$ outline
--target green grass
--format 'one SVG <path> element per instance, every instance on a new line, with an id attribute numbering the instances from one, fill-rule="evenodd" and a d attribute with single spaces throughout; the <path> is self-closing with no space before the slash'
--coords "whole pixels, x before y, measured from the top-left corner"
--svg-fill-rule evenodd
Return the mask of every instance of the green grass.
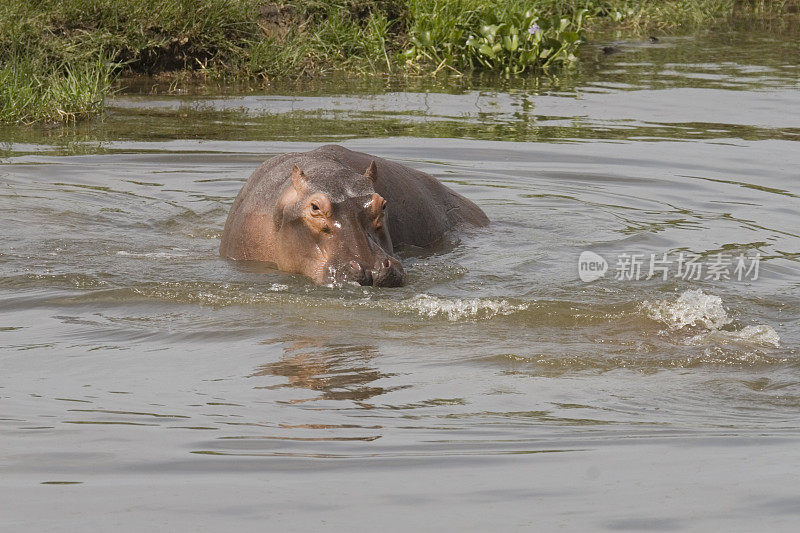
<path id="1" fill-rule="evenodd" d="M 58 61 L 78 59 L 94 55 L 100 49 L 113 51 L 117 60 L 123 62 L 132 70 L 150 73 L 179 68 L 193 68 L 211 59 L 223 59 L 240 50 L 242 41 L 259 36 L 257 17 L 260 1 L 250 0 L 5 0 L 0 8 L 0 58 L 10 51 L 24 51 L 34 49 L 46 59 Z"/>
<path id="2" fill-rule="evenodd" d="M 799 0 L 510 0 L 298 0 L 275 3 L 264 0 L 3 0 L 0 4 L 0 122 L 19 123 L 78 120 L 98 113 L 115 75 L 144 74 L 169 78 L 172 87 L 200 81 L 266 83 L 275 78 L 302 77 L 340 70 L 358 75 L 382 73 L 429 74 L 444 70 L 461 72 L 488 70 L 512 75 L 568 66 L 575 62 L 575 51 L 589 32 L 620 28 L 629 33 L 681 31 L 737 15 L 766 20 L 795 21 Z"/>
<path id="3" fill-rule="evenodd" d="M 33 59 L 28 56 L 13 56 L 5 60 L 0 67 L 0 123 L 69 122 L 73 122 L 96 115 L 102 110 L 104 98 L 109 94 L 115 65 L 106 55 L 100 53 L 93 61 L 88 60 L 66 64 L 47 64 L 40 60 Z"/>
<path id="4" fill-rule="evenodd" d="M 243 53 L 231 64 L 240 67 L 224 74 L 267 80 L 278 77 L 294 77 L 323 73 L 333 70 L 345 70 L 363 74 L 367 72 L 392 71 L 395 62 L 392 58 L 397 33 L 391 28 L 398 25 L 399 21 L 390 22 L 386 12 L 374 6 L 361 15 L 355 15 L 348 4 L 332 2 L 302 3 L 303 9 L 297 8 L 284 15 L 285 34 L 278 30 L 267 31 L 243 43 Z"/>
<path id="5" fill-rule="evenodd" d="M 669 32 L 693 29 L 716 22 L 739 18 L 754 17 L 763 21 L 797 13 L 800 1 L 795 0 L 617 0 L 599 0 L 587 3 L 595 4 L 589 8 L 596 25 L 638 33 L 657 31 Z M 793 21 L 797 25 L 797 18 L 793 16 Z"/>

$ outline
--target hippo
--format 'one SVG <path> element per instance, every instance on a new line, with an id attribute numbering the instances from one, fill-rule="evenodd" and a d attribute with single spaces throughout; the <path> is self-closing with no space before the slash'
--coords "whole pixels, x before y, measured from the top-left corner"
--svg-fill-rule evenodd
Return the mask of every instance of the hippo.
<path id="1" fill-rule="evenodd" d="M 436 245 L 461 228 L 486 226 L 490 222 L 484 212 L 471 201 L 450 189 L 428 174 L 397 163 L 335 145 L 326 145 L 305 153 L 286 153 L 270 158 L 256 169 L 239 192 L 228 214 L 220 244 L 220 255 L 228 259 L 269 262 L 283 271 L 305 275 L 318 284 L 349 282 L 378 287 L 394 287 L 406 284 L 406 275 L 396 251 L 407 247 L 426 248 Z"/>

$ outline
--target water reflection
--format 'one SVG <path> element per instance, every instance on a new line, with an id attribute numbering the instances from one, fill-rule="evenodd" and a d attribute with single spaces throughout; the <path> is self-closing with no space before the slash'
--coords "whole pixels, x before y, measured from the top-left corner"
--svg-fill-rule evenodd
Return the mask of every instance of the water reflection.
<path id="1" fill-rule="evenodd" d="M 285 377 L 288 381 L 282 385 L 263 387 L 271 389 L 287 387 L 318 391 L 321 395 L 312 398 L 288 400 L 287 403 L 301 403 L 320 400 L 351 401 L 360 407 L 369 408 L 374 406 L 364 402 L 391 390 L 378 386 L 372 385 L 375 381 L 392 376 L 377 370 L 370 362 L 381 354 L 375 346 L 332 342 L 309 337 L 287 341 L 283 347 L 283 356 L 280 361 L 265 364 L 258 367 L 250 377 L 269 376 Z"/>

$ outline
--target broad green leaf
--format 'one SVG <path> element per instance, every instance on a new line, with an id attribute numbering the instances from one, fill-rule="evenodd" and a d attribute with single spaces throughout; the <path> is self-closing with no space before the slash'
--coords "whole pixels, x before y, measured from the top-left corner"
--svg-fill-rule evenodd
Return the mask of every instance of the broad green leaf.
<path id="1" fill-rule="evenodd" d="M 494 53 L 493 48 L 485 44 L 484 44 L 479 47 L 479 51 L 483 54 L 492 57 L 494 57 Z"/>
<path id="2" fill-rule="evenodd" d="M 491 41 L 493 41 L 498 30 L 500 26 L 493 24 L 489 25 L 485 25 L 481 27 L 481 32 L 485 37 Z"/>

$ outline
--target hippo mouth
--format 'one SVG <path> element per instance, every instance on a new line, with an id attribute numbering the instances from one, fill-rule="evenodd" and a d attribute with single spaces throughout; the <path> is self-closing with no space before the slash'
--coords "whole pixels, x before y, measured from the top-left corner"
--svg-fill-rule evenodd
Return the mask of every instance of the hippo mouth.
<path id="1" fill-rule="evenodd" d="M 356 282 L 363 286 L 386 287 L 394 287 L 403 286 L 406 281 L 406 276 L 401 263 L 395 258 L 388 257 L 379 261 L 371 267 L 369 267 L 361 262 L 352 260 L 348 263 L 345 274 L 345 280 Z"/>

